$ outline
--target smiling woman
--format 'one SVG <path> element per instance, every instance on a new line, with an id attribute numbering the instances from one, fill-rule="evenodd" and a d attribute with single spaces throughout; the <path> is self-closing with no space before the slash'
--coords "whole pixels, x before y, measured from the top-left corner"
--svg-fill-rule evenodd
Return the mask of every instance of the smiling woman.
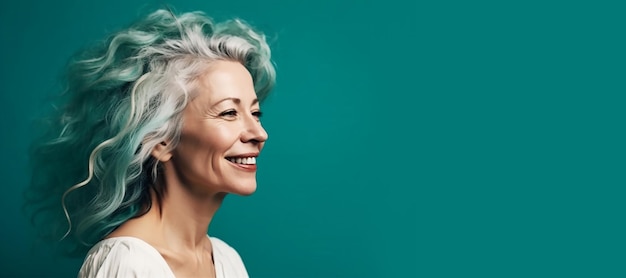
<path id="1" fill-rule="evenodd" d="M 245 267 L 237 252 L 221 240 L 207 235 L 209 225 L 226 194 L 250 195 L 256 190 L 256 159 L 268 137 L 260 122 L 260 103 L 273 87 L 275 75 L 268 46 L 263 36 L 241 21 L 236 20 L 215 24 L 201 13 L 187 13 L 176 17 L 171 11 L 159 10 L 126 29 L 114 34 L 104 43 L 81 54 L 71 63 L 67 73 L 66 90 L 57 111 L 46 124 L 47 133 L 32 149 L 33 178 L 28 193 L 28 208 L 32 213 L 34 222 L 43 237 L 57 243 L 60 250 L 69 255 L 86 256 L 78 277 L 172 277 L 176 276 L 231 277 L 248 276 Z"/>
<path id="2" fill-rule="evenodd" d="M 248 72 L 239 62 L 220 61 L 214 63 L 198 80 L 197 89 L 198 95 L 187 107 L 183 113 L 184 122 L 179 144 L 171 153 L 159 153 L 165 150 L 165 146 L 158 144 L 154 154 L 164 162 L 166 177 L 180 177 L 186 179 L 181 182 L 193 187 L 197 194 L 215 194 L 221 192 L 228 192 L 244 195 L 252 194 L 256 188 L 256 159 L 268 135 L 259 123 L 260 110 L 258 100 L 254 90 L 252 78 Z M 217 185 L 206 188 L 206 184 Z M 178 183 L 182 181 L 169 180 Z M 167 166 L 176 165 L 176 168 Z"/>

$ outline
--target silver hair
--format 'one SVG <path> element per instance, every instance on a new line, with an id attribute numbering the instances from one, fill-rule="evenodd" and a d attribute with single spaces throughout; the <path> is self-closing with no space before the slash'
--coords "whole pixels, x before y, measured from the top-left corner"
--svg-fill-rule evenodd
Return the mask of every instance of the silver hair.
<path id="1" fill-rule="evenodd" d="M 263 35 L 241 20 L 232 20 L 216 24 L 199 11 L 176 16 L 169 10 L 158 10 L 127 28 L 113 35 L 103 44 L 81 54 L 69 66 L 66 79 L 67 85 L 61 107 L 51 118 L 47 136 L 34 144 L 31 157 L 34 173 L 29 191 L 29 203 L 34 210 L 33 220 L 45 237 L 60 240 L 65 253 L 81 256 L 96 242 L 129 219 L 146 212 L 151 205 L 150 190 L 161 191 L 157 186 L 157 164 L 150 151 L 158 144 L 165 141 L 170 149 L 176 148 L 182 126 L 182 111 L 193 97 L 195 80 L 215 61 L 224 60 L 239 62 L 251 73 L 258 99 L 263 101 L 274 86 L 275 76 L 270 49 Z"/>

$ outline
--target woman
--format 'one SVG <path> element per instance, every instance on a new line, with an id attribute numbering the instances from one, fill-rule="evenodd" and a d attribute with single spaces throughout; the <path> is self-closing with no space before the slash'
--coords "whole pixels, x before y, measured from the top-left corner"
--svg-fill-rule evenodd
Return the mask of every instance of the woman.
<path id="1" fill-rule="evenodd" d="M 78 277 L 245 277 L 247 272 L 237 252 L 221 240 L 207 236 L 208 226 L 227 193 L 250 195 L 256 190 L 256 159 L 268 137 L 260 122 L 260 103 L 274 86 L 275 74 L 265 37 L 238 20 L 215 24 L 201 13 L 190 13 L 174 16 L 170 11 L 158 10 L 129 28 L 111 36 L 104 45 L 86 51 L 71 63 L 68 70 L 64 104 L 47 125 L 49 133 L 32 151 L 34 175 L 29 192 L 29 207 L 34 208 L 34 221 L 44 237 L 59 240 L 63 251 L 73 255 L 86 256 Z"/>

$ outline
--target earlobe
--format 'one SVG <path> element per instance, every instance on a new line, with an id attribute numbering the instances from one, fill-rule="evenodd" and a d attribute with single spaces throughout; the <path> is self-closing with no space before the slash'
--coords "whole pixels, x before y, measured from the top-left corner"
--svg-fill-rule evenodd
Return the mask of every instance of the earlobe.
<path id="1" fill-rule="evenodd" d="M 168 144 L 164 142 L 161 142 L 154 147 L 151 153 L 151 155 L 159 161 L 162 162 L 166 162 L 170 160 L 172 156 L 172 155 L 168 147 Z"/>

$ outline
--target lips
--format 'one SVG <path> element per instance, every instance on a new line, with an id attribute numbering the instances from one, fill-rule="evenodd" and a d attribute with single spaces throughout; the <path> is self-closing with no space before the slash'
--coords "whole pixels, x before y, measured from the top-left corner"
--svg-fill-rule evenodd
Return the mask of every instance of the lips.
<path id="1" fill-rule="evenodd" d="M 241 154 L 233 156 L 228 156 L 224 158 L 229 161 L 232 165 L 241 170 L 253 172 L 256 171 L 257 167 L 256 162 L 256 158 L 258 157 L 258 153 L 244 153 L 246 154 Z"/>

